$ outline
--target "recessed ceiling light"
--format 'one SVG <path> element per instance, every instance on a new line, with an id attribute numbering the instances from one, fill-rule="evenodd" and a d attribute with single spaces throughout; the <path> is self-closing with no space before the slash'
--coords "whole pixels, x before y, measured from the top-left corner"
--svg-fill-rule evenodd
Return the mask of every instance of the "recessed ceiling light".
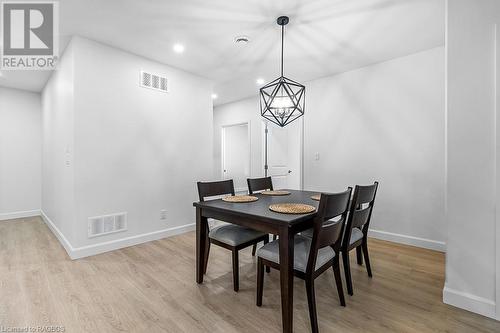
<path id="1" fill-rule="evenodd" d="M 214 93 L 211 95 L 212 99 L 217 99 L 218 97 L 218 95 Z"/>
<path id="2" fill-rule="evenodd" d="M 265 82 L 263 78 L 258 78 L 256 81 L 257 84 L 260 85 L 264 84 Z"/>
<path id="3" fill-rule="evenodd" d="M 175 45 L 174 43 L 173 50 L 177 53 L 183 53 L 185 49 L 185 48 L 182 44 L 176 43 Z"/>

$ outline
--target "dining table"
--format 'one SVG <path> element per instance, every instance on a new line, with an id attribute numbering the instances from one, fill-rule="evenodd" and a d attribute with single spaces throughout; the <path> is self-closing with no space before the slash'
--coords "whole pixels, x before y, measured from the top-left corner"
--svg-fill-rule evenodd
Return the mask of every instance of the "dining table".
<path id="1" fill-rule="evenodd" d="M 252 195 L 258 197 L 258 201 L 243 203 L 227 202 L 220 199 L 192 203 L 196 209 L 196 282 L 202 285 L 205 268 L 205 254 L 208 237 L 208 219 L 210 218 L 250 228 L 271 234 L 278 235 L 279 247 L 280 279 L 282 315 L 282 326 L 283 332 L 293 332 L 293 288 L 294 236 L 298 233 L 312 227 L 313 221 L 317 210 L 311 213 L 303 214 L 286 214 L 274 212 L 269 209 L 269 205 L 281 203 L 297 203 L 306 204 L 317 207 L 319 202 L 311 198 L 319 192 L 286 189 L 290 194 L 277 196 L 258 193 Z"/>

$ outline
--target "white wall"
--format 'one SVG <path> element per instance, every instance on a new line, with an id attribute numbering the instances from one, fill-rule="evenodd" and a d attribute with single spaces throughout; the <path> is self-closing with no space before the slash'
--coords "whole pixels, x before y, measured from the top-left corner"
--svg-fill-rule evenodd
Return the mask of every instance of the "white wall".
<path id="1" fill-rule="evenodd" d="M 41 107 L 39 94 L 6 88 L 0 88 L 0 220 L 21 217 L 31 216 L 39 214 L 41 202 Z"/>
<path id="2" fill-rule="evenodd" d="M 371 183 L 376 180 L 380 181 L 380 188 L 372 222 L 372 236 L 440 250 L 444 250 L 446 231 L 444 208 L 445 171 L 444 166 L 445 121 L 444 102 L 444 46 L 337 75 L 305 83 L 307 101 L 305 119 L 304 142 L 304 188 L 325 191 L 340 191 L 350 185 Z M 221 125 L 249 120 L 254 124 L 260 122 L 259 106 L 257 97 L 227 104 L 214 108 L 214 166 L 220 165 L 220 136 L 217 130 Z M 253 176 L 261 176 L 261 140 L 260 129 L 252 128 L 252 154 Z M 320 153 L 320 160 L 315 160 L 315 153 Z"/>
<path id="3" fill-rule="evenodd" d="M 74 37 L 69 50 L 74 65 L 63 68 L 54 76 L 44 92 L 46 113 L 58 115 L 60 111 L 68 110 L 67 116 L 74 113 L 67 127 L 63 119 L 46 120 L 52 124 L 44 135 L 52 139 L 48 145 L 47 152 L 54 164 L 44 164 L 46 174 L 59 175 L 61 166 L 74 171 L 73 182 L 74 206 L 71 210 L 72 217 L 64 218 L 48 213 L 55 225 L 62 219 L 65 225 L 70 219 L 71 230 L 60 230 L 70 242 L 69 251 L 73 257 L 79 257 L 167 236 L 173 233 L 194 228 L 194 211 L 192 204 L 197 198 L 196 181 L 209 178 L 212 174 L 212 102 L 211 97 L 212 83 L 205 79 L 141 57 L 79 37 Z M 111 213 L 128 212 L 128 231 L 94 238 L 87 238 L 87 218 Z M 170 88 L 169 94 L 139 87 L 140 70 L 166 74 Z M 160 220 L 160 212 L 164 208 L 167 212 L 167 220 Z M 66 147 L 71 166 L 65 166 Z M 55 210 L 62 209 L 62 201 L 57 201 Z M 67 88 L 64 82 L 66 77 L 70 82 Z"/>
<path id="4" fill-rule="evenodd" d="M 495 70 L 500 64 L 494 53 L 500 54 L 498 44 L 496 51 L 495 30 L 495 23 L 500 25 L 500 2 L 493 0 L 476 1 L 472 0 L 448 0 L 447 5 L 447 182 L 447 208 L 448 236 L 446 268 L 446 283 L 443 295 L 445 302 L 491 317 L 500 318 L 500 218 L 498 214 L 500 188 L 498 182 L 500 138 L 499 134 L 498 93 L 495 89 L 496 82 L 499 78 Z"/>
<path id="5" fill-rule="evenodd" d="M 58 68 L 53 73 L 42 93 L 42 127 L 43 145 L 42 168 L 42 216 L 50 221 L 49 225 L 60 239 L 67 250 L 74 240 L 73 231 L 75 221 L 74 214 L 75 207 L 74 180 L 74 77 L 74 49 L 72 41 L 66 49 L 58 64 Z"/>
<path id="6" fill-rule="evenodd" d="M 305 121 L 304 181 L 306 188 L 328 191 L 339 191 L 350 185 L 372 183 L 377 179 L 380 183 L 371 227 L 373 235 L 417 245 L 444 250 L 446 228 L 444 212 L 444 48 L 441 47 L 327 78 L 307 83 L 307 115 Z M 320 153 L 320 159 L 315 161 L 315 153 Z"/>

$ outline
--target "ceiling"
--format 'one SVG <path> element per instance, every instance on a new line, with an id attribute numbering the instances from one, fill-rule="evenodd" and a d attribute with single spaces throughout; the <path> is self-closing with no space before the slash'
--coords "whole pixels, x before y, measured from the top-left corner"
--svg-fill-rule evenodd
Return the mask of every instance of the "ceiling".
<path id="1" fill-rule="evenodd" d="M 214 81 L 214 91 L 218 96 L 214 104 L 221 104 L 258 94 L 257 78 L 263 78 L 267 83 L 279 75 L 280 31 L 275 21 L 279 15 L 287 15 L 291 18 L 285 34 L 285 75 L 295 80 L 305 81 L 342 72 L 439 46 L 444 44 L 445 0 L 204 0 L 65 0 L 60 2 L 60 22 L 61 46 L 65 46 L 72 35 L 78 35 L 108 44 L 208 78 Z M 37 71 L 4 71 L 0 77 L 0 85 L 41 92 L 51 72 Z M 245 45 L 238 45 L 233 41 L 236 35 L 248 35 L 252 41 Z M 174 53 L 173 46 L 176 42 L 185 45 L 185 51 L 181 54 Z"/>

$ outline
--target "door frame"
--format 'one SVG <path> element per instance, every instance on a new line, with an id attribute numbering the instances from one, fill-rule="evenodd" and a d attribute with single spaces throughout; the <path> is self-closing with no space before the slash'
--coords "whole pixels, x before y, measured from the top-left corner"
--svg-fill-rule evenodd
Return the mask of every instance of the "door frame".
<path id="1" fill-rule="evenodd" d="M 251 138 L 251 122 L 249 119 L 248 121 L 229 123 L 221 125 L 221 159 L 220 163 L 221 169 L 221 179 L 225 180 L 224 166 L 225 158 L 225 130 L 230 127 L 239 126 L 247 126 L 247 135 L 248 155 L 249 153 L 248 159 L 248 163 L 249 177 L 252 177 L 252 162 L 251 155 L 252 151 Z M 235 188 L 235 192 L 245 192 L 248 190 L 245 186 L 244 188 Z"/>
<path id="2" fill-rule="evenodd" d="M 299 161 L 299 168 L 300 166 L 299 174 L 299 178 L 300 190 L 304 190 L 304 135 L 305 121 L 305 117 L 302 116 L 298 121 L 301 121 L 301 125 L 299 130 L 300 134 Z M 270 123 L 265 120 L 261 120 L 261 161 L 262 161 L 261 166 L 262 175 L 264 175 L 265 169 L 266 139 L 265 141 L 266 132 L 265 134 L 266 127 L 266 123 Z"/>

